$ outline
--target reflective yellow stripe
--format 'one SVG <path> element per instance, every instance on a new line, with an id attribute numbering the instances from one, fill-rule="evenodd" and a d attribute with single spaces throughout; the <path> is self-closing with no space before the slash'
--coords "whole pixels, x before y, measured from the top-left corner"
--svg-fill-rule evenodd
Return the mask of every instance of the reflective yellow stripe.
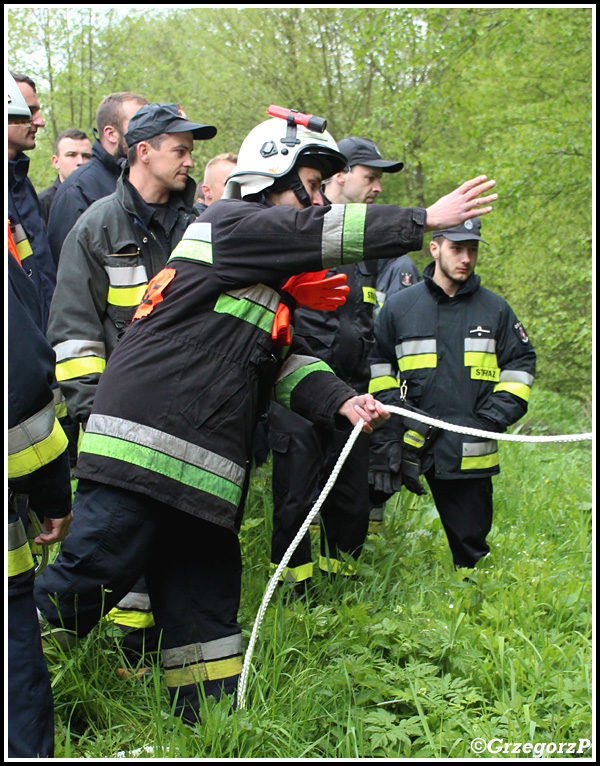
<path id="1" fill-rule="evenodd" d="M 372 379 L 369 384 L 368 393 L 372 394 L 386 389 L 395 388 L 399 388 L 399 382 L 397 378 L 390 376 L 382 376 L 377 378 Z"/>
<path id="2" fill-rule="evenodd" d="M 28 239 L 25 239 L 17 243 L 16 242 L 17 251 L 21 260 L 23 260 L 28 257 L 32 255 L 32 249 L 30 243 Z"/>
<path id="3" fill-rule="evenodd" d="M 470 378 L 476 380 L 484 380 L 493 383 L 499 382 L 500 376 L 500 368 L 472 367 Z"/>
<path id="4" fill-rule="evenodd" d="M 28 475 L 51 462 L 64 452 L 68 443 L 67 437 L 57 420 L 55 419 L 52 431 L 48 437 L 26 448 L 8 456 L 8 478 L 15 478 Z"/>
<path id="5" fill-rule="evenodd" d="M 355 574 L 358 568 L 358 562 L 351 558 L 341 561 L 336 559 L 319 556 L 319 567 L 322 571 L 349 576 Z"/>
<path id="6" fill-rule="evenodd" d="M 131 307 L 138 306 L 144 295 L 148 284 L 144 284 L 132 287 L 117 287 L 109 286 L 107 300 L 108 304 L 123 307 Z"/>
<path id="7" fill-rule="evenodd" d="M 28 571 L 34 567 L 34 562 L 28 542 L 16 549 L 8 552 L 8 559 L 7 563 L 8 567 L 8 576 L 11 577 L 21 574 Z"/>
<path id="8" fill-rule="evenodd" d="M 148 628 L 155 625 L 153 614 L 151 612 L 147 613 L 135 611 L 123 610 L 114 607 L 105 617 L 115 622 L 116 624 L 130 628 Z"/>
<path id="9" fill-rule="evenodd" d="M 464 365 L 470 367 L 486 368 L 488 369 L 492 368 L 496 369 L 498 366 L 497 357 L 495 353 L 478 352 L 472 352 L 466 351 L 464 357 Z"/>
<path id="10" fill-rule="evenodd" d="M 437 368 L 437 354 L 432 353 L 430 354 L 423 354 L 401 357 L 398 361 L 398 367 L 401 372 L 420 369 L 431 368 Z"/>
<path id="11" fill-rule="evenodd" d="M 497 452 L 486 455 L 467 457 L 463 457 L 461 463 L 461 470 L 478 470 L 491 468 L 497 466 L 499 463 L 499 456 Z"/>
<path id="12" fill-rule="evenodd" d="M 241 656 L 237 656 L 231 658 L 209 662 L 202 662 L 186 666 L 182 668 L 165 669 L 165 680 L 168 686 L 174 688 L 182 686 L 191 685 L 207 681 L 219 680 L 232 677 L 240 674 L 242 670 L 242 660 Z"/>
<path id="13" fill-rule="evenodd" d="M 403 437 L 403 441 L 409 446 L 419 449 L 423 447 L 425 443 L 425 439 L 422 435 L 415 431 L 411 430 L 407 430 Z"/>
<path id="14" fill-rule="evenodd" d="M 56 365 L 56 377 L 58 381 L 69 380 L 87 375 L 98 373 L 102 373 L 106 366 L 106 360 L 98 357 L 84 357 L 80 358 L 74 358 Z"/>
<path id="15" fill-rule="evenodd" d="M 169 259 L 169 263 L 173 259 L 180 258 L 187 259 L 208 264 L 213 264 L 212 245 L 208 242 L 204 242 L 192 239 L 182 239 L 176 247 Z"/>
<path id="16" fill-rule="evenodd" d="M 280 577 L 280 581 L 285 581 L 295 583 L 303 581 L 312 577 L 313 573 L 313 563 L 311 562 L 306 564 L 295 567 L 285 567 Z M 272 562 L 271 563 L 270 567 L 273 574 L 278 565 Z"/>
<path id="17" fill-rule="evenodd" d="M 525 384 L 516 382 L 500 382 L 493 389 L 494 393 L 504 391 L 514 395 L 528 402 L 531 394 L 531 387 Z"/>

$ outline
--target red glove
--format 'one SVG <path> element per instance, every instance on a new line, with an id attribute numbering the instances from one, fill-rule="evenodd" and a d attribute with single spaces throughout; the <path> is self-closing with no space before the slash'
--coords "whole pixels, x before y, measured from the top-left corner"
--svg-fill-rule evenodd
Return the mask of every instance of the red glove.
<path id="1" fill-rule="evenodd" d="M 349 291 L 346 274 L 341 273 L 325 279 L 327 269 L 317 272 L 307 272 L 291 277 L 283 286 L 283 290 L 291 295 L 298 305 L 303 305 L 313 309 L 333 311 L 339 306 L 344 304 Z M 277 310 L 272 330 L 272 338 L 274 345 L 279 346 L 289 345 L 292 341 L 289 330 L 290 316 L 290 311 L 287 305 L 280 303 Z"/>

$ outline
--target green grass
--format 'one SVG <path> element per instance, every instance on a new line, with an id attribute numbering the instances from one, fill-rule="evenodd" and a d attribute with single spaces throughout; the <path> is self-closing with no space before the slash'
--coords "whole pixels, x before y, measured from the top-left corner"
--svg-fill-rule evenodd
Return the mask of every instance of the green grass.
<path id="1" fill-rule="evenodd" d="M 368 536 L 360 563 L 358 580 L 327 582 L 318 576 L 306 604 L 290 609 L 278 593 L 267 612 L 254 653 L 249 682 L 250 707 L 231 715 L 229 701 L 206 701 L 202 725 L 191 729 L 173 718 L 159 667 L 147 681 L 117 679 L 115 669 L 123 662 L 105 624 L 65 655 L 52 649 L 47 655 L 54 684 L 57 758 L 102 757 L 151 745 L 155 757 L 206 758 L 469 758 L 474 737 L 511 743 L 574 743 L 592 739 L 592 453 L 589 442 L 545 445 L 501 443 L 502 474 L 494 480 L 495 520 L 489 539 L 492 551 L 465 581 L 453 568 L 445 537 L 430 495 L 420 498 L 404 492 L 389 501 L 381 534 Z M 243 592 L 240 618 L 247 643 L 268 579 L 271 520 L 269 470 L 267 465 L 255 474 L 241 536 L 244 559 Z M 589 418 L 579 405 L 536 390 L 530 411 L 519 427 L 523 433 L 571 433 L 591 430 Z M 570 757 L 591 756 L 588 750 Z"/>

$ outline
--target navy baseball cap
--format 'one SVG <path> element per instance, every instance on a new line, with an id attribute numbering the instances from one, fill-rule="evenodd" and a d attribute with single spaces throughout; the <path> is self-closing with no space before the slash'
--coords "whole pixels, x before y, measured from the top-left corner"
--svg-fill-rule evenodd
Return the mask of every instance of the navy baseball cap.
<path id="1" fill-rule="evenodd" d="M 489 244 L 481 238 L 481 220 L 478 216 L 467 220 L 458 226 L 443 230 L 432 232 L 432 238 L 443 236 L 448 239 L 455 242 L 476 240 L 484 242 L 484 244 Z"/>
<path id="2" fill-rule="evenodd" d="M 156 103 L 150 103 L 142 106 L 131 118 L 124 137 L 128 147 L 140 142 L 164 133 L 173 133 L 191 131 L 195 140 L 212 139 L 218 131 L 214 126 L 195 123 L 191 122 L 178 104 Z"/>
<path id="3" fill-rule="evenodd" d="M 359 137 L 347 137 L 337 142 L 339 150 L 347 159 L 350 168 L 356 165 L 361 165 L 378 168 L 383 172 L 392 173 L 399 172 L 404 166 L 402 162 L 387 161 L 382 159 L 381 155 L 376 145 L 372 140 Z"/>

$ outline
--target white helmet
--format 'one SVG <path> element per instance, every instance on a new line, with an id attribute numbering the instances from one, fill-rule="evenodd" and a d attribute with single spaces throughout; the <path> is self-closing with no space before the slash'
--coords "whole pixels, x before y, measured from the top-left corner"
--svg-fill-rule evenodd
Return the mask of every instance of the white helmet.
<path id="1" fill-rule="evenodd" d="M 344 155 L 340 152 L 334 139 L 327 131 L 317 132 L 297 123 L 293 118 L 286 121 L 276 116 L 256 126 L 248 135 L 240 148 L 236 167 L 228 178 L 223 199 L 239 199 L 261 192 L 302 164 L 301 159 L 309 160 L 306 164 L 316 162 L 322 173 L 324 179 L 344 170 L 347 166 L 347 161 Z M 299 115 L 291 110 L 286 110 L 292 115 Z"/>
<path id="2" fill-rule="evenodd" d="M 11 73 L 7 72 L 8 111 L 8 125 L 14 124 L 23 125 L 31 122 L 31 112 L 20 89 Z"/>

